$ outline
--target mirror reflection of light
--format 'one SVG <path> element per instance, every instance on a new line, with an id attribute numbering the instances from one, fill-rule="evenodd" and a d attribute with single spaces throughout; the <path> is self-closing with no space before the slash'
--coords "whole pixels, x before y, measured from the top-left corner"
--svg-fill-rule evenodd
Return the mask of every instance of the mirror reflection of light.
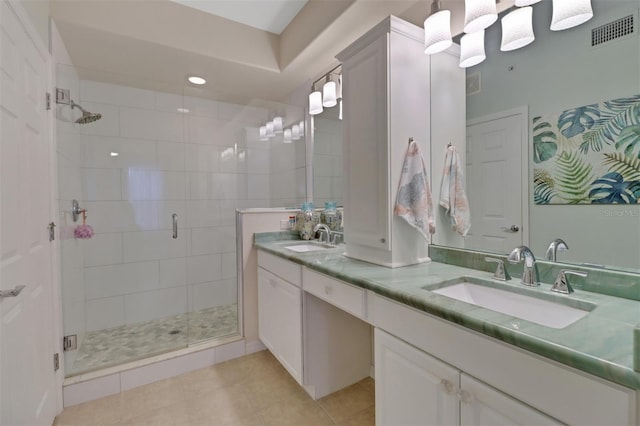
<path id="1" fill-rule="evenodd" d="M 186 114 L 190 112 L 190 110 L 186 108 L 177 108 L 177 112 L 178 112 Z"/>

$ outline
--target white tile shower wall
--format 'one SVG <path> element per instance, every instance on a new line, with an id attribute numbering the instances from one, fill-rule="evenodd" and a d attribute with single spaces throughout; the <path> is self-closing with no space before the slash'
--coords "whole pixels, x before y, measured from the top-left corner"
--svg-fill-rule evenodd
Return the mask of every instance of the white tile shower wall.
<path id="1" fill-rule="evenodd" d="M 65 308 L 65 331 L 80 327 L 93 330 L 173 315 L 191 309 L 202 309 L 237 302 L 235 255 L 235 208 L 268 207 L 270 198 L 271 147 L 257 140 L 256 126 L 268 118 L 266 109 L 82 80 L 74 95 L 85 109 L 103 114 L 102 120 L 84 126 L 68 125 L 77 138 L 66 138 L 63 147 L 66 153 L 60 180 L 61 194 L 77 197 L 88 211 L 88 224 L 92 225 L 96 233 L 91 240 L 72 241 L 83 255 L 76 271 L 70 270 L 68 293 L 75 289 Z M 294 154 L 277 162 L 281 167 L 291 169 L 295 158 Z M 178 214 L 178 239 L 172 238 L 172 213 Z M 281 198 L 292 197 L 283 190 Z M 292 170 L 290 184 L 296 179 Z"/>

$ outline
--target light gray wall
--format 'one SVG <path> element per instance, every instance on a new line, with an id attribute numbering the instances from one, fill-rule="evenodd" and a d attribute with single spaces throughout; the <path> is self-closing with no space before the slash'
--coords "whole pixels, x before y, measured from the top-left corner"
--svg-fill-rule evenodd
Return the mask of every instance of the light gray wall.
<path id="1" fill-rule="evenodd" d="M 467 118 L 471 119 L 528 104 L 530 118 L 571 108 L 640 93 L 640 40 L 637 29 L 635 35 L 596 47 L 591 47 L 591 29 L 633 13 L 637 19 L 640 5 L 640 0 L 593 0 L 594 18 L 581 26 L 565 31 L 553 32 L 548 29 L 551 19 L 551 1 L 547 0 L 534 5 L 534 21 L 535 43 L 514 52 L 499 52 L 501 29 L 496 24 L 487 31 L 485 43 L 487 60 L 478 66 L 468 70 L 468 74 L 481 72 L 481 93 L 467 97 Z M 531 229 L 530 244 L 534 252 L 541 258 L 550 240 L 558 237 L 565 238 L 571 250 L 558 256 L 566 260 L 640 268 L 640 205 L 580 205 L 576 206 L 562 205 L 536 206 L 530 201 Z"/>

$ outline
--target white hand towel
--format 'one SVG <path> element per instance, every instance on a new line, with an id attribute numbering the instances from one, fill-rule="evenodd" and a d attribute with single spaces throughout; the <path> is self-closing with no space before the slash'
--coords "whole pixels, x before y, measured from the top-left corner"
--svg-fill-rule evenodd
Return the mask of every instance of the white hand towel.
<path id="1" fill-rule="evenodd" d="M 440 205 L 445 208 L 450 216 L 453 230 L 463 237 L 466 236 L 471 227 L 470 220 L 470 213 L 468 200 L 464 188 L 464 177 L 457 150 L 453 145 L 447 148 L 443 173 L 440 197 Z"/>
<path id="2" fill-rule="evenodd" d="M 401 217 L 410 225 L 418 230 L 425 239 L 429 242 L 429 234 L 435 233 L 435 220 L 433 212 L 433 205 L 431 193 L 427 178 L 426 169 L 419 145 L 413 140 L 409 145 L 404 162 L 394 210 L 394 215 Z"/>

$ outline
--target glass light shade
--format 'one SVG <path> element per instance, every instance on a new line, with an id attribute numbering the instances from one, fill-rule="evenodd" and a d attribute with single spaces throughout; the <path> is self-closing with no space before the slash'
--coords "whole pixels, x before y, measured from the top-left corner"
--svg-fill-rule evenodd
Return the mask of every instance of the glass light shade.
<path id="1" fill-rule="evenodd" d="M 565 30 L 579 25 L 587 21 L 593 17 L 593 13 L 591 5 L 591 0 L 553 0 L 553 5 L 552 20 L 550 28 L 553 31 Z"/>
<path id="2" fill-rule="evenodd" d="M 477 32 L 485 29 L 494 23 L 498 18 L 496 3 L 496 0 L 465 0 L 465 17 L 464 32 L 468 34 Z"/>
<path id="3" fill-rule="evenodd" d="M 531 43 L 536 39 L 533 30 L 532 14 L 533 10 L 531 6 L 516 9 L 504 16 L 501 21 L 502 25 L 502 34 L 501 51 L 511 51 L 525 46 Z"/>
<path id="4" fill-rule="evenodd" d="M 338 115 L 339 120 L 342 120 L 343 118 L 343 101 L 344 100 L 340 99 L 339 110 L 339 117 Z"/>
<path id="5" fill-rule="evenodd" d="M 316 115 L 322 113 L 323 109 L 322 100 L 322 93 L 319 91 L 313 91 L 309 96 L 309 115 Z"/>
<path id="6" fill-rule="evenodd" d="M 274 132 L 275 134 L 279 134 L 283 132 L 283 122 L 282 117 L 275 117 L 273 120 Z"/>
<path id="7" fill-rule="evenodd" d="M 304 129 L 305 129 L 305 125 L 304 121 L 300 121 L 299 124 L 300 132 L 300 136 L 303 137 L 305 136 Z"/>
<path id="8" fill-rule="evenodd" d="M 267 131 L 267 127 L 265 126 L 261 126 L 259 129 L 259 140 L 263 141 L 267 141 L 268 140 Z"/>
<path id="9" fill-rule="evenodd" d="M 477 32 L 464 35 L 460 40 L 461 50 L 459 67 L 464 68 L 470 67 L 480 63 L 486 59 L 484 44 L 484 30 L 482 30 Z"/>
<path id="10" fill-rule="evenodd" d="M 336 83 L 333 81 L 327 81 L 323 86 L 323 100 L 322 105 L 325 107 L 334 107 L 337 103 Z"/>
<path id="11" fill-rule="evenodd" d="M 520 7 L 529 6 L 539 2 L 540 0 L 515 0 L 515 6 Z"/>
<path id="12" fill-rule="evenodd" d="M 292 141 L 292 133 L 291 129 L 285 129 L 284 132 L 283 142 L 286 143 L 291 143 Z"/>
<path id="13" fill-rule="evenodd" d="M 294 124 L 292 127 L 291 131 L 292 135 L 292 139 L 295 141 L 300 139 L 300 128 L 298 124 Z"/>
<path id="14" fill-rule="evenodd" d="M 275 137 L 274 128 L 273 122 L 269 122 L 267 123 L 266 124 L 266 133 L 267 137 Z"/>
<path id="15" fill-rule="evenodd" d="M 451 24 L 450 24 L 451 12 L 448 10 L 441 10 L 431 15 L 424 21 L 425 43 L 424 54 L 433 54 L 441 52 L 445 50 L 452 45 Z"/>

